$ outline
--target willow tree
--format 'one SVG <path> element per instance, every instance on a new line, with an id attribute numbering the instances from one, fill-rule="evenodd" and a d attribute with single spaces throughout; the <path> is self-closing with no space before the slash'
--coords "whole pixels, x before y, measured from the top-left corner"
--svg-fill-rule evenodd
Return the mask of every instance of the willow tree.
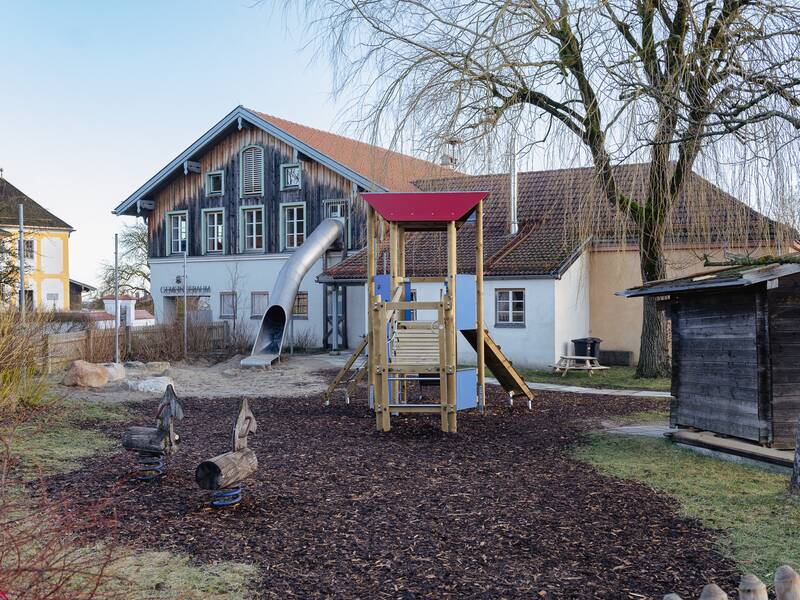
<path id="1" fill-rule="evenodd" d="M 499 139 L 498 132 L 537 132 L 537 143 L 569 149 L 594 167 L 600 191 L 631 224 L 637 238 L 643 282 L 666 277 L 665 236 L 685 181 L 702 153 L 722 162 L 776 156 L 792 142 L 800 124 L 797 90 L 800 80 L 800 6 L 776 0 L 309 0 L 305 7 L 314 23 L 314 40 L 330 51 L 337 90 L 351 93 L 360 117 L 378 132 L 390 130 L 394 141 L 411 139 L 437 152 L 442 143 L 457 137 L 467 148 L 479 149 L 487 138 Z M 666 320 L 652 301 L 645 301 L 638 375 L 657 376 L 669 373 Z M 614 166 L 635 158 L 650 163 L 644 191 L 635 198 L 616 180 Z"/>

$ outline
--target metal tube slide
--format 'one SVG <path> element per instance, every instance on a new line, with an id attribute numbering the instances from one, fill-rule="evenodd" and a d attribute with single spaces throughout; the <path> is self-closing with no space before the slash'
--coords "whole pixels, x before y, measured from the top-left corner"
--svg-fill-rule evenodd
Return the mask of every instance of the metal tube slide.
<path id="1" fill-rule="evenodd" d="M 270 304 L 261 321 L 261 325 L 250 356 L 241 361 L 241 366 L 269 366 L 280 356 L 287 326 L 301 282 L 309 270 L 324 253 L 343 234 L 343 224 L 339 219 L 329 218 L 323 221 L 291 256 L 281 268 L 270 296 Z"/>

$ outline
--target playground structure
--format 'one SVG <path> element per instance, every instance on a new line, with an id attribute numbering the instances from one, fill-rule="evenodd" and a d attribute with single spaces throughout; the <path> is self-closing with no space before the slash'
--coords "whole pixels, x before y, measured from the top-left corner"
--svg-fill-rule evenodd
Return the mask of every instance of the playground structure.
<path id="1" fill-rule="evenodd" d="M 457 411 L 477 407 L 483 412 L 485 405 L 485 368 L 489 368 L 509 395 L 510 402 L 516 396 L 525 396 L 530 407 L 532 392 L 485 330 L 483 319 L 484 294 L 483 285 L 483 202 L 487 192 L 440 192 L 436 193 L 363 193 L 362 197 L 367 205 L 367 233 L 368 329 L 366 337 L 337 375 L 326 393 L 326 404 L 337 385 L 343 381 L 361 353 L 366 351 L 366 359 L 348 383 L 347 402 L 359 379 L 367 374 L 370 406 L 374 408 L 377 430 L 390 431 L 392 415 L 402 413 L 428 413 L 440 415 L 442 432 L 457 433 Z M 405 262 L 405 241 L 407 232 L 446 232 L 447 244 L 446 275 L 437 277 L 407 277 Z M 457 230 L 474 215 L 475 221 L 475 275 L 457 273 Z M 408 385 L 411 381 L 439 389 L 439 402 L 408 403 Z M 437 283 L 443 286 L 439 301 L 411 300 L 411 286 L 415 283 Z M 457 336 L 460 331 L 476 351 L 476 367 L 459 367 L 457 352 Z M 388 233 L 388 273 L 377 274 L 378 248 Z M 433 319 L 421 320 L 412 317 L 421 313 L 435 315 Z"/>
<path id="2" fill-rule="evenodd" d="M 174 429 L 174 419 L 182 420 L 184 416 L 183 406 L 177 396 L 171 383 L 166 389 L 156 413 L 156 427 L 131 426 L 123 436 L 122 444 L 125 449 L 137 452 L 139 457 L 139 474 L 136 478 L 141 481 L 148 481 L 163 476 L 165 471 L 164 457 L 173 455 L 177 451 L 180 439 Z"/>
<path id="3" fill-rule="evenodd" d="M 306 240 L 292 255 L 281 268 L 270 296 L 270 304 L 262 318 L 259 330 L 250 355 L 239 363 L 244 367 L 262 367 L 272 365 L 281 355 L 286 332 L 299 287 L 304 277 L 312 266 L 343 233 L 343 224 L 339 219 L 329 218 L 322 221 Z"/>
<path id="4" fill-rule="evenodd" d="M 195 472 L 195 478 L 199 488 L 212 491 L 211 507 L 218 508 L 232 506 L 239 503 L 242 499 L 242 482 L 253 474 L 258 469 L 258 461 L 255 452 L 248 447 L 247 434 L 257 432 L 257 423 L 253 414 L 250 410 L 248 401 L 245 397 L 240 404 L 240 409 L 232 430 L 232 451 L 219 455 L 199 464 Z"/>

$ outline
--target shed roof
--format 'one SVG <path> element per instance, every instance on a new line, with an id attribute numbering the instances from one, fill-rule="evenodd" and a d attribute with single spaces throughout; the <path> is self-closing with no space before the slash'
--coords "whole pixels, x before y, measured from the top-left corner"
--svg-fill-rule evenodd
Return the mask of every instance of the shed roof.
<path id="1" fill-rule="evenodd" d="M 664 296 L 730 288 L 741 288 L 750 286 L 794 274 L 800 273 L 800 265 L 796 262 L 787 262 L 779 260 L 765 264 L 755 265 L 738 265 L 724 268 L 714 271 L 699 273 L 674 279 L 654 281 L 644 285 L 617 292 L 617 295 L 627 297 Z M 793 259 L 797 259 L 799 255 L 792 255 Z"/>
<path id="2" fill-rule="evenodd" d="M 12 184 L 6 178 L 0 178 L 0 226 L 16 227 L 18 223 L 18 204 L 22 203 L 24 211 L 24 222 L 27 227 L 60 229 L 74 231 L 70 225 L 46 209 Z"/>
<path id="3" fill-rule="evenodd" d="M 487 196 L 488 192 L 451 191 L 447 192 L 385 193 L 363 193 L 361 197 L 385 219 L 390 222 L 401 223 L 424 226 L 428 224 L 443 223 L 466 220 L 481 200 Z"/>

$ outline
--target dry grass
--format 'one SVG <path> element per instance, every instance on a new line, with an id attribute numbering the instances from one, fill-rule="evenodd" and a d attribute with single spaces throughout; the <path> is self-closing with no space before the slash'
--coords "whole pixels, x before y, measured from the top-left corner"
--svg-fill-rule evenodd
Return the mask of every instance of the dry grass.
<path id="1" fill-rule="evenodd" d="M 48 397 L 48 385 L 38 366 L 37 360 L 41 354 L 42 331 L 46 322 L 46 315 L 36 313 L 29 315 L 25 322 L 21 321 L 17 312 L 3 309 L 0 313 L 0 416 L 7 417 L 16 413 L 20 410 L 31 408 L 41 405 Z"/>

